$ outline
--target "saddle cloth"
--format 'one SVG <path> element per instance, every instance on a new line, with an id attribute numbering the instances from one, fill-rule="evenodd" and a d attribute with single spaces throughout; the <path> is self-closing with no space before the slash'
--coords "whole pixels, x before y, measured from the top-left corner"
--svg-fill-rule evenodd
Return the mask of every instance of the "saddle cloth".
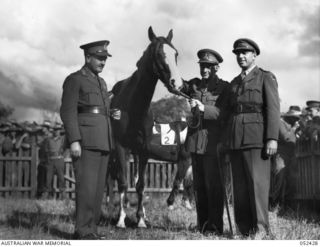
<path id="1" fill-rule="evenodd" d="M 152 131 L 153 135 L 161 135 L 161 145 L 177 145 L 177 134 L 176 132 L 169 123 L 167 124 L 154 124 Z M 184 144 L 187 134 L 187 129 L 189 128 L 185 128 L 179 132 L 180 137 L 179 135 L 180 140 L 180 144 Z"/>

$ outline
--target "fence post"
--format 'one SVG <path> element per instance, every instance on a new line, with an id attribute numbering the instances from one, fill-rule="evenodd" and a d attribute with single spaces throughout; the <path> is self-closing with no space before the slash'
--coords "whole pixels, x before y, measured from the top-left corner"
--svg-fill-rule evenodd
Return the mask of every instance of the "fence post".
<path id="1" fill-rule="evenodd" d="M 30 196 L 31 198 L 35 198 L 37 190 L 37 165 L 38 161 L 37 146 L 33 144 L 31 148 L 32 148 L 31 153 L 31 166 L 30 173 L 31 177 L 30 179 L 31 187 L 31 191 Z"/>

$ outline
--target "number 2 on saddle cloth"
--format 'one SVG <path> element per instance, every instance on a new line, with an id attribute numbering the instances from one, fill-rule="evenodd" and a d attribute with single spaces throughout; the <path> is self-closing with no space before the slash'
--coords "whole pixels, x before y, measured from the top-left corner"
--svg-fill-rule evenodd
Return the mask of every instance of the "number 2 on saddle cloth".
<path id="1" fill-rule="evenodd" d="M 150 144 L 150 150 L 152 154 L 152 157 L 156 159 L 170 161 L 174 161 L 178 160 L 178 158 L 180 147 L 181 142 L 180 139 L 180 128 L 171 123 L 167 124 L 154 124 L 153 129 L 152 136 Z"/>

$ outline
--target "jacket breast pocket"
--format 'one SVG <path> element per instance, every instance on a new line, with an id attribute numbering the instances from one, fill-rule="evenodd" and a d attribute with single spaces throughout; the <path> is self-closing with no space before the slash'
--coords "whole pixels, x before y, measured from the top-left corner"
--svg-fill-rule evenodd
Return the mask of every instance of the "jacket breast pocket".
<path id="1" fill-rule="evenodd" d="M 95 91 L 89 91 L 91 92 L 86 92 L 85 95 L 86 101 L 87 101 L 89 105 L 101 105 L 102 103 L 102 99 L 100 93 L 99 93 Z"/>
<path id="2" fill-rule="evenodd" d="M 255 87 L 249 87 L 245 89 L 245 97 L 247 101 L 252 102 L 258 103 L 262 103 L 262 92 L 261 88 Z"/>
<path id="3" fill-rule="evenodd" d="M 261 114 L 257 113 L 250 113 L 248 114 L 244 114 L 243 123 L 243 129 L 244 127 L 243 134 L 243 144 L 263 144 L 264 128 L 263 118 Z"/>
<path id="4" fill-rule="evenodd" d="M 206 97 L 206 101 L 205 104 L 210 105 L 215 105 L 216 101 L 218 97 L 218 95 L 209 95 Z"/>

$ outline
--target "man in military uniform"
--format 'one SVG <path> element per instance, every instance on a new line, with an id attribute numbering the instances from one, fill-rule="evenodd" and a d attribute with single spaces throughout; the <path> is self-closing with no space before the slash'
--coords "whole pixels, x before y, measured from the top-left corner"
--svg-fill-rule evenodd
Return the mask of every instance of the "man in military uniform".
<path id="1" fill-rule="evenodd" d="M 320 133 L 320 101 L 312 100 L 310 100 L 306 102 L 307 107 L 306 108 L 307 114 L 308 112 L 309 119 L 306 123 L 306 125 L 304 131 L 305 132 L 304 134 L 307 139 L 310 138 L 316 141 L 319 139 Z"/>
<path id="2" fill-rule="evenodd" d="M 241 73 L 232 80 L 230 90 L 227 95 L 222 95 L 223 101 L 216 103 L 223 108 L 227 118 L 226 124 L 227 128 L 225 132 L 225 144 L 230 151 L 230 160 L 232 168 L 234 197 L 234 202 L 235 218 L 238 229 L 244 236 L 261 230 L 263 234 L 268 233 L 269 226 L 268 213 L 268 199 L 270 183 L 270 156 L 274 155 L 277 151 L 277 141 L 279 136 L 280 114 L 280 108 L 277 82 L 275 76 L 270 72 L 265 71 L 255 65 L 255 61 L 260 52 L 258 45 L 252 40 L 244 38 L 236 40 L 233 45 L 233 52 L 236 56 L 238 64 L 242 70 Z"/>
<path id="3" fill-rule="evenodd" d="M 57 124 L 54 126 L 52 126 L 53 131 L 52 136 L 48 136 L 44 141 L 44 149 L 46 161 L 46 186 L 45 193 L 49 199 L 53 194 L 53 182 L 54 174 L 57 173 L 59 191 L 60 193 L 60 199 L 66 199 L 65 189 L 64 168 L 64 158 L 65 144 L 65 140 L 64 136 L 61 136 L 61 132 L 62 128 L 61 124 Z"/>
<path id="4" fill-rule="evenodd" d="M 110 151 L 113 147 L 112 136 L 111 131 L 109 101 L 106 82 L 97 75 L 102 72 L 107 58 L 111 56 L 107 49 L 109 41 L 104 40 L 83 45 L 79 47 L 84 50 L 85 61 L 85 65 L 78 71 L 69 75 L 65 80 L 63 86 L 62 104 L 60 110 L 61 118 L 64 124 L 66 136 L 70 146 L 70 151 L 75 168 L 76 184 L 76 214 L 75 239 L 100 239 L 101 237 L 97 232 L 97 225 L 100 218 L 101 206 Z M 113 117 L 119 116 L 120 112 L 115 110 Z"/>
<path id="5" fill-rule="evenodd" d="M 223 59 L 219 53 L 210 49 L 203 49 L 198 51 L 201 79 L 195 78 L 185 83 L 184 87 L 181 91 L 191 97 L 190 104 L 194 114 L 192 124 L 189 129 L 186 144 L 187 150 L 191 152 L 195 194 L 198 223 L 198 227 L 201 232 L 211 232 L 219 234 L 223 233 L 223 188 L 219 163 L 217 157 L 217 145 L 219 141 L 221 130 L 220 124 L 217 120 L 220 110 L 214 106 L 220 94 L 227 88 L 229 84 L 218 77 L 216 74 L 219 68 L 219 64 L 223 62 Z"/>

